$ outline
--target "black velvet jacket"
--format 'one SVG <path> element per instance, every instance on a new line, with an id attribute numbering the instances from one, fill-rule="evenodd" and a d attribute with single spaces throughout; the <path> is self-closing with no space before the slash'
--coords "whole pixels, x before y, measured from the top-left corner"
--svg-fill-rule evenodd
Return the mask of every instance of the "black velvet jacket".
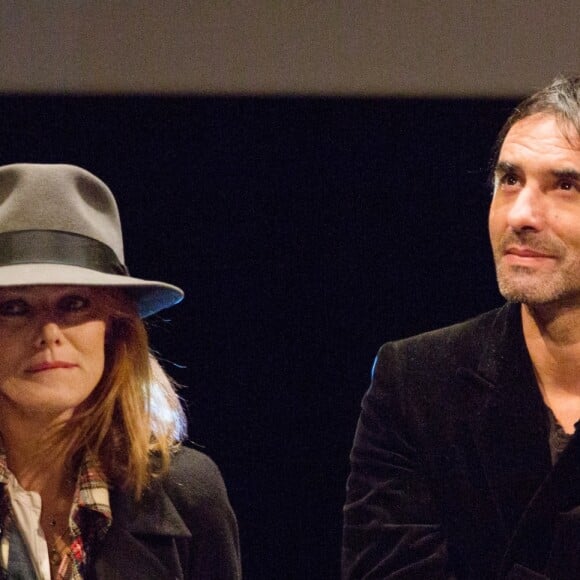
<path id="1" fill-rule="evenodd" d="M 555 466 L 551 467 L 547 416 L 523 338 L 519 306 L 508 305 L 464 323 L 382 346 L 377 357 L 370 388 L 364 398 L 351 457 L 351 467 L 344 510 L 343 577 L 350 579 L 377 578 L 426 579 L 580 579 L 580 440 L 575 435 Z"/>

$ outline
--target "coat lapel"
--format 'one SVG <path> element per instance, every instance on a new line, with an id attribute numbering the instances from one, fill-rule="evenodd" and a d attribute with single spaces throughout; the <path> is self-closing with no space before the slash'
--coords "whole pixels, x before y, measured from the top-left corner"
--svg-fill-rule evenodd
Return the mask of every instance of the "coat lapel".
<path id="1" fill-rule="evenodd" d="M 550 575 L 559 578 L 576 578 L 578 567 L 573 567 L 574 572 L 564 570 L 575 560 L 578 565 L 578 552 L 580 548 L 580 520 L 578 510 L 580 503 L 580 439 L 577 433 L 568 445 L 561 457 L 529 503 L 519 522 L 508 550 L 504 558 L 503 569 L 508 570 L 514 562 L 539 572 L 548 569 Z"/>
<path id="2" fill-rule="evenodd" d="M 500 312 L 484 344 L 477 368 L 473 369 L 463 368 L 458 370 L 458 374 L 467 386 L 465 402 L 469 425 L 485 477 L 502 518 L 506 533 L 510 535 L 534 494 L 551 470 L 546 416 L 543 401 L 537 387 L 528 353 L 523 339 L 519 306 L 507 305 Z"/>
<path id="3" fill-rule="evenodd" d="M 106 536 L 104 543 L 96 558 L 94 566 L 95 578 L 99 580 L 124 580 L 130 578 L 134 580 L 150 580 L 175 577 L 170 575 L 170 570 L 147 545 L 139 541 L 123 527 L 113 526 Z"/>
<path id="4" fill-rule="evenodd" d="M 129 496 L 118 492 L 111 492 L 111 506 L 113 514 L 113 524 L 95 561 L 95 569 L 96 579 L 117 580 L 129 578 L 133 580 L 157 580 L 161 578 L 184 578 L 175 541 L 181 539 L 189 539 L 191 534 L 174 505 L 159 483 L 155 482 L 154 491 L 144 495 L 143 499 L 137 504 Z"/>
<path id="5" fill-rule="evenodd" d="M 486 479 L 503 520 L 509 541 L 498 577 L 503 577 L 515 566 L 543 577 L 546 572 L 559 578 L 573 577 L 562 571 L 562 561 L 571 562 L 570 554 L 580 551 L 580 434 L 574 437 L 556 465 L 552 469 L 548 439 L 548 423 L 545 406 L 537 385 L 522 333 L 519 307 L 508 305 L 501 311 L 482 351 L 478 366 L 474 369 L 462 368 L 457 373 L 466 385 L 464 404 L 469 416 L 468 421 Z"/>

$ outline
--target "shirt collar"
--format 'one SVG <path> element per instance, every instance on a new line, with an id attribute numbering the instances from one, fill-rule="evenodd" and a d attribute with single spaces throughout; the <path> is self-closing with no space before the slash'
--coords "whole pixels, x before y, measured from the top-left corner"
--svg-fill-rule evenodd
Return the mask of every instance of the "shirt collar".
<path id="1" fill-rule="evenodd" d="M 87 453 L 81 463 L 78 474 L 73 503 L 75 507 L 87 509 L 96 512 L 104 517 L 106 521 L 110 524 L 112 520 L 112 515 L 110 506 L 109 491 L 107 483 L 98 459 L 90 453 Z M 8 467 L 6 453 L 4 449 L 0 446 L 0 484 L 6 484 L 11 473 Z"/>

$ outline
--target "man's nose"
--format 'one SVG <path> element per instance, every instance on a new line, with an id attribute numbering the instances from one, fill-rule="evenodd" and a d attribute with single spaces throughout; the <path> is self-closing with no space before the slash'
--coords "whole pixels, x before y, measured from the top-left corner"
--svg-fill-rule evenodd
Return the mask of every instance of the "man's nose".
<path id="1" fill-rule="evenodd" d="M 519 191 L 508 213 L 507 217 L 509 226 L 515 231 L 530 230 L 541 230 L 544 224 L 545 204 L 545 196 L 540 190 L 532 185 L 527 185 Z"/>

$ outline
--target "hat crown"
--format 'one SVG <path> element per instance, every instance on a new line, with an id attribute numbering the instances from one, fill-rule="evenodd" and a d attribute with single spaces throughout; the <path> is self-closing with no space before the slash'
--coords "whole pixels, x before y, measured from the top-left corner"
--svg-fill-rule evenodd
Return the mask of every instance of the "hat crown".
<path id="1" fill-rule="evenodd" d="M 163 282 L 136 278 L 130 275 L 125 266 L 121 226 L 117 205 L 112 193 L 100 179 L 80 167 L 62 164 L 48 165 L 20 163 L 0 167 L 0 287 L 40 285 L 76 285 L 123 288 L 133 299 L 141 316 L 146 317 L 181 301 L 184 292 L 179 288 Z"/>
<path id="2" fill-rule="evenodd" d="M 110 247 L 115 253 L 122 265 L 124 261 L 123 244 L 119 214 L 116 202 L 109 188 L 99 179 L 89 172 L 77 166 L 61 164 L 49 165 L 20 163 L 0 167 L 0 233 L 27 230 L 53 230 L 72 233 L 92 238 Z"/>

